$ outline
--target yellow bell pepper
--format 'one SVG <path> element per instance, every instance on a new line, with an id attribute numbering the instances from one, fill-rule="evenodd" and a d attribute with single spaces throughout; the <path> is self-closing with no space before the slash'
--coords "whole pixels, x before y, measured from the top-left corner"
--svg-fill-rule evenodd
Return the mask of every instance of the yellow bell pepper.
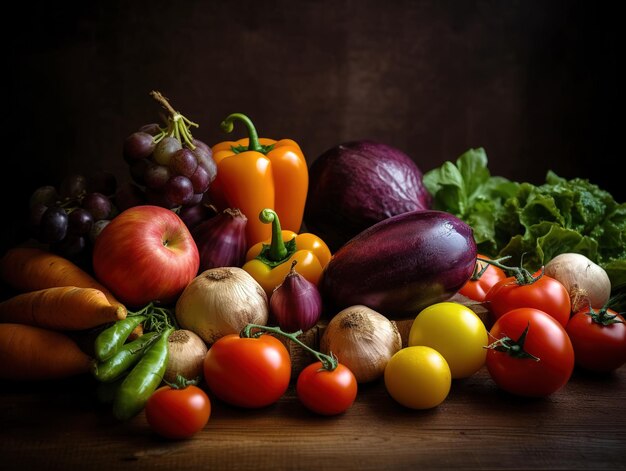
<path id="1" fill-rule="evenodd" d="M 282 230 L 277 213 L 267 207 L 259 214 L 259 220 L 265 224 L 271 224 L 272 234 L 271 239 L 256 244 L 249 248 L 246 257 L 246 262 L 242 267 L 262 286 L 269 298 L 275 288 L 281 284 L 291 268 L 292 262 L 296 259 L 299 274 L 317 286 L 323 270 L 331 259 L 331 251 L 323 240 L 311 233 L 304 233 L 298 234 L 289 230 Z"/>
<path id="2" fill-rule="evenodd" d="M 251 120 L 243 114 L 235 113 L 228 116 L 220 125 L 225 132 L 232 132 L 235 121 L 241 121 L 247 128 L 249 137 L 234 141 L 221 142 L 212 147 L 213 157 L 217 166 L 217 175 L 208 191 L 213 204 L 221 210 L 227 207 L 239 209 L 248 219 L 246 227 L 246 236 L 249 247 L 270 237 L 270 227 L 260 222 L 256 217 L 263 208 L 271 208 L 281 216 L 283 225 L 286 229 L 298 232 L 301 226 L 305 206 L 309 180 L 307 163 L 300 148 L 296 142 L 290 139 L 275 140 L 258 137 L 257 132 Z"/>

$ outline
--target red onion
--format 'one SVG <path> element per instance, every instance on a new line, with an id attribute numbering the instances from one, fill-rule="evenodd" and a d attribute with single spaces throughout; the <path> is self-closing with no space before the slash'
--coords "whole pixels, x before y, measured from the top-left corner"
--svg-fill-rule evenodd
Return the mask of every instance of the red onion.
<path id="1" fill-rule="evenodd" d="M 248 220 L 238 209 L 228 208 L 217 215 L 195 226 L 191 232 L 199 251 L 200 257 L 200 272 L 213 268 L 228 267 L 241 267 L 245 262 L 247 247 L 245 235 L 245 228 Z"/>
<path id="2" fill-rule="evenodd" d="M 288 332 L 294 332 L 300 330 L 305 331 L 311 328 L 317 323 L 321 316 L 322 310 L 322 301 L 320 293 L 316 285 L 295 271 L 296 260 L 293 260 L 290 271 L 286 276 L 282 283 L 272 292 L 270 299 L 270 312 L 281 329 Z"/>

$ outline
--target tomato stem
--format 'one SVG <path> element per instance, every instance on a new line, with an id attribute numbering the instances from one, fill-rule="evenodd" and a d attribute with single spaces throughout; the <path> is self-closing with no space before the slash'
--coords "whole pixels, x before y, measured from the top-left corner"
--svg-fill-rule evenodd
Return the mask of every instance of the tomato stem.
<path id="1" fill-rule="evenodd" d="M 529 323 L 518 339 L 514 340 L 507 336 L 501 338 L 489 345 L 482 348 L 486 348 L 505 353 L 514 358 L 523 359 L 531 359 L 535 361 L 540 361 L 540 359 L 524 350 L 524 344 L 531 324 Z"/>
<path id="2" fill-rule="evenodd" d="M 470 278 L 471 281 L 478 281 L 489 267 L 490 264 L 484 263 L 481 267 L 479 271 L 479 265 L 478 261 L 484 262 L 484 259 L 477 257 L 477 262 L 474 267 L 472 275 Z M 511 258 L 511 256 L 505 256 L 500 258 L 492 260 L 493 261 L 500 263 L 505 260 Z"/>
<path id="3" fill-rule="evenodd" d="M 477 257 L 477 260 L 485 263 L 493 265 L 503 270 L 512 276 L 514 276 L 518 285 L 529 285 L 539 280 L 543 276 L 545 271 L 542 265 L 539 275 L 535 276 L 523 267 L 521 262 L 519 267 L 513 267 L 504 265 L 500 262 L 509 257 L 504 257 L 497 259 L 488 259 Z"/>
<path id="4" fill-rule="evenodd" d="M 245 338 L 256 338 L 265 333 L 269 333 L 279 335 L 288 339 L 294 342 L 315 356 L 317 360 L 321 362 L 323 370 L 333 371 L 338 366 L 338 360 L 333 354 L 327 355 L 317 351 L 311 348 L 298 339 L 297 337 L 302 334 L 302 329 L 292 333 L 285 332 L 279 328 L 281 327 L 275 327 L 252 324 L 248 324 L 240 333 L 240 337 Z M 252 329 L 256 329 L 256 332 L 252 333 Z"/>

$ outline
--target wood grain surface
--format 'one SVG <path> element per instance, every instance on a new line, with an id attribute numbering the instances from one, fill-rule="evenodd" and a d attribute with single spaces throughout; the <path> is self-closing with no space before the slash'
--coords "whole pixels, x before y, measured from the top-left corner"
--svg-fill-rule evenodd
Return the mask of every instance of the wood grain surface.
<path id="1" fill-rule="evenodd" d="M 127 469 L 174 470 L 197 469 L 227 470 L 273 469 L 303 470 L 458 469 L 624 469 L 626 461 L 626 367 L 610 375 L 598 376 L 576 371 L 566 387 L 547 398 L 530 400 L 515 397 L 498 390 L 484 368 L 467 380 L 455 380 L 448 398 L 435 409 L 424 411 L 407 410 L 390 399 L 381 381 L 361 386 L 355 405 L 344 414 L 336 417 L 320 417 L 306 411 L 298 402 L 293 385 L 278 403 L 263 409 L 249 411 L 231 407 L 212 398 L 212 416 L 206 427 L 192 439 L 176 442 L 160 439 L 151 432 L 143 413 L 124 424 L 114 420 L 108 407 L 97 403 L 93 379 L 87 377 L 44 383 L 0 384 L 0 470 L 44 469 L 51 470 L 93 469 L 120 470 Z"/>

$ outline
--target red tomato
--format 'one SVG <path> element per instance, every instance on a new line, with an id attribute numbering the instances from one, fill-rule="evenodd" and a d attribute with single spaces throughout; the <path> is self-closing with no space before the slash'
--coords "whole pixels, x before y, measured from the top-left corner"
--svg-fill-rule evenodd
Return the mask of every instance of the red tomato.
<path id="1" fill-rule="evenodd" d="M 535 397 L 541 397 L 550 395 L 565 385 L 571 376 L 574 366 L 574 351 L 570 340 L 564 328 L 552 316 L 533 308 L 519 308 L 508 312 L 498 319 L 490 330 L 490 335 L 497 341 L 491 344 L 487 352 L 486 365 L 492 378 L 500 388 L 516 395 Z M 508 345 L 521 344 L 521 350 L 536 358 L 520 357 L 519 349 L 514 346 L 512 350 L 502 351 L 496 350 L 498 344 Z"/>
<path id="2" fill-rule="evenodd" d="M 304 368 L 297 379 L 296 390 L 298 398 L 307 409 L 322 415 L 337 415 L 351 407 L 357 395 L 357 381 L 351 370 L 340 363 L 333 371 L 322 369 L 322 363 L 318 361 Z"/>
<path id="3" fill-rule="evenodd" d="M 190 385 L 180 389 L 175 389 L 167 385 L 158 389 L 151 395 L 146 404 L 145 409 L 146 418 L 152 430 L 164 437 L 172 439 L 179 439 L 188 438 L 204 428 L 208 421 L 211 413 L 211 403 L 206 393 L 197 386 Z"/>
<path id="4" fill-rule="evenodd" d="M 277 401 L 285 392 L 289 384 L 291 375 L 291 363 L 289 354 L 285 346 L 277 339 L 270 335 L 260 335 L 259 337 L 243 338 L 236 334 L 229 334 L 217 340 L 209 349 L 204 361 L 204 377 L 211 392 L 219 399 L 232 405 L 249 408 L 257 408 L 269 405 Z"/>
<path id="5" fill-rule="evenodd" d="M 602 310 L 592 312 L 588 307 L 573 315 L 566 328 L 572 342 L 575 354 L 575 360 L 577 365 L 584 369 L 599 372 L 611 372 L 626 363 L 626 325 L 622 316 L 612 309 L 606 309 L 603 315 Z M 606 325 L 602 323 L 602 319 L 610 319 L 610 315 L 616 317 L 612 318 L 620 322 L 610 323 Z"/>
<path id="6" fill-rule="evenodd" d="M 498 282 L 506 278 L 507 276 L 503 270 L 491 264 L 487 264 L 487 267 L 480 277 L 475 279 L 473 278 L 483 269 L 486 264 L 483 262 L 477 260 L 474 274 L 472 276 L 459 291 L 459 293 L 466 297 L 476 301 L 483 302 L 490 288 Z M 484 255 L 477 254 L 477 257 L 489 260 L 491 259 Z"/>
<path id="7" fill-rule="evenodd" d="M 493 323 L 504 314 L 511 310 L 524 307 L 538 309 L 548 314 L 554 318 L 564 327 L 566 326 L 571 314 L 571 306 L 569 293 L 562 283 L 557 280 L 546 275 L 542 275 L 532 283 L 521 285 L 517 283 L 515 277 L 507 277 L 494 285 L 487 294 L 486 299 Z M 536 273 L 533 277 L 537 278 L 540 274 Z"/>

